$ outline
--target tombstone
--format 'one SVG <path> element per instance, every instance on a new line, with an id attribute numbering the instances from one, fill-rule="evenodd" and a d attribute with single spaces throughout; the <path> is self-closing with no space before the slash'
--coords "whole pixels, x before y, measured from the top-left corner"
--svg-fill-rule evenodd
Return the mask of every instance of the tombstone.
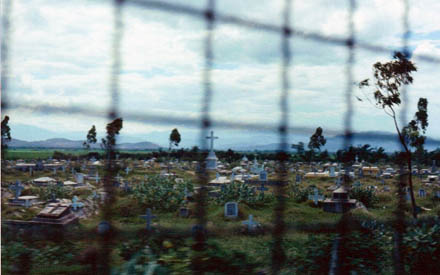
<path id="1" fill-rule="evenodd" d="M 21 193 L 24 188 L 24 186 L 22 186 L 20 181 L 16 181 L 14 185 L 13 185 L 8 188 L 14 192 L 14 198 L 17 199 L 20 197 Z"/>
<path id="2" fill-rule="evenodd" d="M 80 207 L 81 209 L 84 205 L 83 203 L 79 202 L 78 201 L 78 197 L 76 196 L 74 196 L 72 200 L 72 210 L 75 211 L 79 210 Z"/>
<path id="3" fill-rule="evenodd" d="M 84 174 L 80 173 L 77 173 L 75 174 L 76 178 L 76 182 L 79 184 L 84 184 Z"/>
<path id="4" fill-rule="evenodd" d="M 63 174 L 65 171 L 65 165 L 61 165 L 63 166 L 61 167 Z"/>
<path id="5" fill-rule="evenodd" d="M 247 226 L 247 228 L 248 232 L 252 232 L 258 227 L 258 223 L 254 222 L 253 220 L 253 216 L 251 213 L 248 218 L 248 220 L 242 222 L 242 224 Z"/>
<path id="6" fill-rule="evenodd" d="M 206 137 L 206 139 L 210 139 L 210 151 L 206 159 L 206 169 L 209 170 L 215 170 L 217 167 L 217 158 L 214 151 L 214 140 L 219 138 L 214 136 L 213 131 L 211 131 L 211 135 L 208 137 Z"/>
<path id="7" fill-rule="evenodd" d="M 216 180 L 219 180 L 220 176 L 220 175 L 217 171 L 216 176 Z"/>
<path id="8" fill-rule="evenodd" d="M 389 186 L 388 186 L 384 186 L 383 190 L 386 192 L 392 191 L 391 190 Z"/>
<path id="9" fill-rule="evenodd" d="M 233 183 L 235 179 L 235 173 L 232 171 L 230 178 L 231 183 Z"/>
<path id="10" fill-rule="evenodd" d="M 146 220 L 146 230 L 150 231 L 151 229 L 151 220 L 157 217 L 153 215 L 152 216 L 151 209 L 149 208 L 147 208 L 146 213 L 145 215 L 141 215 L 140 217 Z"/>
<path id="11" fill-rule="evenodd" d="M 123 190 L 126 192 L 130 192 L 131 190 L 130 183 L 128 181 L 124 181 Z"/>
<path id="12" fill-rule="evenodd" d="M 33 168 L 31 167 L 30 166 L 29 171 L 30 176 L 33 176 Z"/>
<path id="13" fill-rule="evenodd" d="M 360 168 L 358 174 L 359 178 L 363 178 L 364 176 L 363 170 L 364 169 Z"/>
<path id="14" fill-rule="evenodd" d="M 359 188 L 363 185 L 359 182 L 361 181 L 356 181 L 353 185 L 354 187 Z"/>
<path id="15" fill-rule="evenodd" d="M 423 189 L 419 189 L 418 193 L 419 195 L 419 197 L 424 198 L 426 197 L 426 191 Z"/>
<path id="16" fill-rule="evenodd" d="M 432 162 L 431 173 L 436 173 L 437 172 L 436 161 L 437 160 L 433 160 Z"/>
<path id="17" fill-rule="evenodd" d="M 95 191 L 93 191 L 92 195 L 92 199 L 95 200 L 99 199 L 100 197 L 100 195 Z"/>
<path id="18" fill-rule="evenodd" d="M 55 166 L 53 169 L 53 175 L 56 175 L 57 173 L 57 169 Z"/>
<path id="19" fill-rule="evenodd" d="M 410 193 L 407 189 L 405 196 L 406 201 L 410 201 L 411 199 Z"/>
<path id="20" fill-rule="evenodd" d="M 332 166 L 330 168 L 329 176 L 331 177 L 335 177 L 336 176 L 335 173 L 335 168 L 336 167 Z"/>
<path id="21" fill-rule="evenodd" d="M 96 172 L 95 176 L 95 180 L 96 184 L 98 184 L 100 180 L 99 174 L 97 170 Z"/>
<path id="22" fill-rule="evenodd" d="M 309 200 L 313 200 L 314 204 L 317 205 L 318 205 L 319 200 L 323 200 L 325 198 L 321 195 L 319 195 L 319 190 L 316 188 L 314 188 L 314 193 L 313 195 L 309 195 L 308 198 Z"/>
<path id="23" fill-rule="evenodd" d="M 264 170 L 262 170 L 259 174 L 259 180 L 262 181 L 267 181 L 267 172 Z"/>
<path id="24" fill-rule="evenodd" d="M 189 216 L 189 209 L 186 207 L 181 207 L 179 210 L 179 215 L 180 217 L 184 217 L 185 218 Z"/>
<path id="25" fill-rule="evenodd" d="M 300 184 L 301 182 L 302 178 L 300 174 L 296 174 L 296 183 Z"/>
<path id="26" fill-rule="evenodd" d="M 131 170 L 128 166 L 127 166 L 125 170 L 126 174 L 127 176 L 128 174 Z"/>
<path id="27" fill-rule="evenodd" d="M 268 191 L 268 187 L 267 189 L 264 185 L 264 182 L 261 182 L 261 186 L 256 189 L 260 191 L 264 194 L 264 191 Z"/>
<path id="28" fill-rule="evenodd" d="M 238 203 L 234 202 L 227 202 L 224 206 L 224 213 L 225 217 L 231 218 L 235 218 L 238 217 Z"/>
<path id="29" fill-rule="evenodd" d="M 51 192 L 50 196 L 50 200 L 48 202 L 52 203 L 56 203 L 60 201 L 56 198 L 56 194 L 53 192 Z"/>

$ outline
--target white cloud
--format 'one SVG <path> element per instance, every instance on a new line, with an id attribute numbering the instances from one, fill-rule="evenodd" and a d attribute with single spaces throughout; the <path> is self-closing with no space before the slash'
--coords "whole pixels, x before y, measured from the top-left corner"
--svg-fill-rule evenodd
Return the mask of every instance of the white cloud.
<path id="1" fill-rule="evenodd" d="M 39 0 L 30 2 L 14 1 L 11 65 L 13 76 L 10 81 L 9 101 L 41 102 L 56 106 L 79 106 L 105 112 L 110 104 L 109 88 L 113 29 L 113 7 L 106 2 L 81 1 L 73 3 Z M 131 6 L 124 7 L 123 18 L 124 25 L 121 46 L 122 73 L 120 77 L 120 98 L 119 105 L 121 113 L 149 113 L 199 119 L 203 94 L 203 81 L 205 22 L 199 18 L 142 9 Z M 217 24 L 213 34 L 214 68 L 212 75 L 213 100 L 211 105 L 212 117 L 223 120 L 250 122 L 278 123 L 280 117 L 279 98 L 281 91 L 281 34 L 268 33 L 227 24 Z M 346 67 L 347 52 L 346 48 L 295 37 L 291 39 L 292 65 L 290 76 L 291 89 L 289 93 L 290 121 L 293 126 L 311 125 L 342 129 L 345 115 Z M 400 0 L 378 1 L 359 1 L 354 18 L 357 39 L 389 47 L 401 47 L 403 5 Z M 292 11 L 292 23 L 295 28 L 346 38 L 348 12 L 347 1 L 322 0 L 318 1 L 295 1 Z M 435 10 L 440 10 L 439 1 L 411 1 L 410 25 L 414 34 L 423 34 L 428 37 L 409 41 L 414 53 L 440 56 L 440 40 L 428 35 L 440 31 Z M 283 1 L 218 1 L 216 11 L 278 25 L 282 24 Z M 85 131 L 92 120 L 105 126 L 106 118 L 78 119 L 76 115 L 54 115 L 8 110 L 17 122 L 34 124 L 46 129 L 62 131 Z M 438 74 L 438 67 L 424 63 L 417 63 L 419 71 L 415 76 L 415 82 L 411 90 L 411 113 L 419 95 L 430 99 L 430 118 L 440 117 L 440 102 L 436 93 L 440 86 L 433 74 Z M 389 130 L 388 117 L 364 102 L 360 103 L 354 99 L 355 112 L 353 127 L 357 130 Z M 371 65 L 378 60 L 389 60 L 389 55 L 356 50 L 355 81 L 371 77 Z M 166 129 L 170 126 L 127 121 L 125 130 L 138 134 Z M 429 133 L 440 137 L 440 127 L 431 122 Z M 190 4 L 204 9 L 206 1 L 197 1 Z"/>

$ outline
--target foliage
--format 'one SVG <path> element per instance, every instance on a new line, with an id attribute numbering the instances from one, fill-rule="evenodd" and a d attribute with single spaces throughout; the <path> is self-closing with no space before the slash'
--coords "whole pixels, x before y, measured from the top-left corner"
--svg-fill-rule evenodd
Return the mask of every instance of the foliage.
<path id="1" fill-rule="evenodd" d="M 86 137 L 86 140 L 83 144 L 83 145 L 85 148 L 86 149 L 90 149 L 90 145 L 92 144 L 96 144 L 97 140 L 96 137 L 97 133 L 96 132 L 96 128 L 94 124 L 91 129 L 89 131 Z"/>
<path id="2" fill-rule="evenodd" d="M 389 233 L 379 229 L 374 230 L 351 231 L 349 235 L 348 233 L 341 245 L 340 251 L 344 251 L 341 256 L 345 257 L 343 263 L 342 261 L 341 269 L 357 274 L 377 274 L 381 273 L 390 261 L 391 255 L 390 256 L 391 246 Z"/>
<path id="3" fill-rule="evenodd" d="M 377 202 L 378 204 L 378 199 L 373 189 L 361 187 L 355 187 L 350 190 L 349 197 L 353 199 L 355 199 L 361 202 L 367 207 L 373 207 Z"/>
<path id="4" fill-rule="evenodd" d="M 178 128 L 174 128 L 171 133 L 169 138 L 170 144 L 170 150 L 172 145 L 173 145 L 177 147 L 179 144 L 181 140 L 181 136 L 177 129 Z"/>
<path id="5" fill-rule="evenodd" d="M 198 251 L 191 248 L 191 241 L 184 242 L 180 239 L 164 239 L 160 237 L 147 241 L 151 246 L 146 246 L 137 253 L 132 256 L 131 259 L 118 270 L 114 270 L 115 274 L 184 274 L 203 273 L 208 272 L 208 274 L 241 274 L 252 273 L 256 267 L 256 263 L 251 263 L 245 254 L 234 250 L 224 250 L 213 241 L 209 241 L 203 251 Z"/>
<path id="6" fill-rule="evenodd" d="M 430 226 L 424 224 L 421 226 L 417 226 L 409 229 L 404 238 L 403 242 L 405 249 L 406 262 L 409 263 L 411 274 L 435 274 L 438 270 L 438 262 L 440 259 L 440 226 L 437 224 Z"/>
<path id="7" fill-rule="evenodd" d="M 414 119 L 409 122 L 407 126 L 402 129 L 402 134 L 404 137 L 407 144 L 419 150 L 423 151 L 423 146 L 425 142 L 426 137 L 421 134 L 422 133 L 424 134 L 428 125 L 428 117 L 427 108 L 428 102 L 426 98 L 419 98 L 418 105 L 418 110 L 415 114 Z"/>
<path id="8" fill-rule="evenodd" d="M 78 252 L 72 244 L 68 243 L 63 243 L 63 245 L 59 245 L 47 244 L 43 247 L 37 248 L 32 248 L 21 242 L 17 242 L 8 242 L 6 245 L 2 244 L 2 271 L 6 274 L 28 274 L 31 269 L 35 273 L 36 270 L 49 268 L 51 265 L 55 266 L 70 265 L 75 263 L 75 259 L 74 255 Z M 56 274 L 55 272 L 51 274 Z M 47 274 L 49 274 L 46 270 Z M 40 274 L 42 273 L 36 272 Z"/>
<path id="9" fill-rule="evenodd" d="M 8 148 L 7 143 L 8 142 L 11 140 L 10 128 L 8 125 L 9 120 L 9 116 L 5 116 L 1 123 L 1 143 L 2 159 L 4 159 L 4 154 L 7 148 Z"/>
<path id="10" fill-rule="evenodd" d="M 326 144 L 326 140 L 324 136 L 322 135 L 323 131 L 324 130 L 320 127 L 318 127 L 315 132 L 310 138 L 309 145 L 308 143 L 308 148 L 313 151 L 314 150 L 316 149 L 320 151 L 321 146 L 323 146 Z"/>
<path id="11" fill-rule="evenodd" d="M 57 199 L 68 198 L 69 193 L 67 189 L 65 187 L 56 185 L 48 185 L 47 187 L 39 188 L 38 192 L 38 196 L 44 201 L 50 200 L 53 198 Z"/>
<path id="12" fill-rule="evenodd" d="M 403 161 L 407 162 L 407 170 L 412 171 L 411 155 L 411 151 L 408 147 L 408 142 L 414 145 L 419 146 L 423 145 L 425 138 L 420 136 L 420 130 L 424 133 L 427 126 L 427 100 L 422 98 L 419 100 L 418 111 L 415 116 L 415 119 L 410 122 L 408 126 L 403 127 L 401 131 L 397 121 L 395 108 L 401 104 L 400 89 L 403 85 L 408 85 L 413 82 L 413 78 L 410 73 L 417 71 L 417 69 L 413 62 L 408 59 L 408 54 L 397 52 L 393 56 L 394 60 L 384 63 L 377 62 L 373 66 L 373 72 L 376 82 L 374 83 L 375 87 L 374 98 L 378 107 L 384 110 L 384 112 L 392 118 L 400 141 L 405 150 L 405 154 L 400 155 Z M 413 211 L 413 217 L 417 218 L 416 204 L 413 191 L 412 177 L 408 177 L 408 183 L 410 188 L 411 200 Z M 370 86 L 368 78 L 359 83 L 359 88 Z"/>
<path id="13" fill-rule="evenodd" d="M 102 141 L 102 145 L 103 149 L 111 151 L 112 150 L 113 150 L 116 144 L 116 135 L 118 135 L 123 126 L 123 122 L 122 118 L 118 118 L 109 123 L 106 127 L 107 135 L 105 139 L 103 137 Z"/>
<path id="14" fill-rule="evenodd" d="M 286 246 L 288 253 L 293 257 L 287 262 L 292 263 L 293 270 L 294 268 L 296 274 L 328 274 L 331 252 L 332 240 L 331 236 L 327 235 L 318 237 L 314 234 L 309 234 L 306 242 L 300 245 L 297 244 L 293 245 L 289 241 L 285 240 L 283 242 L 284 246 Z"/>
<path id="15" fill-rule="evenodd" d="M 136 185 L 133 189 L 133 193 L 131 195 L 137 202 L 139 204 L 146 208 L 148 207 L 168 211 L 176 211 L 182 204 L 184 200 L 184 190 L 187 188 L 188 193 L 193 191 L 193 184 L 189 181 L 179 184 L 175 183 L 174 180 L 158 176 L 148 177 L 147 181 Z"/>
<path id="16" fill-rule="evenodd" d="M 220 192 L 219 196 L 215 199 L 217 203 L 222 204 L 230 201 L 243 202 L 247 203 L 249 205 L 254 205 L 265 202 L 266 198 L 263 192 L 257 192 L 260 194 L 256 194 L 255 190 L 247 184 L 233 182 L 233 183 L 224 186 Z"/>
<path id="17" fill-rule="evenodd" d="M 309 195 L 313 194 L 313 192 L 312 188 L 308 187 L 306 188 L 302 188 L 295 184 L 292 188 L 293 194 L 293 198 L 295 202 L 300 203 L 307 201 Z"/>

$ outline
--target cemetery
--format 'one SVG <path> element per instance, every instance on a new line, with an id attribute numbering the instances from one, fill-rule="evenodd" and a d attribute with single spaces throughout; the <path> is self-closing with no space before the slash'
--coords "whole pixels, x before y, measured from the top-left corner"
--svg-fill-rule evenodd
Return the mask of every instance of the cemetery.
<path id="1" fill-rule="evenodd" d="M 338 1 L 177 1 L 173 0 L 51 1 L 6 0 L 2 1 L 1 46 L 1 274 L 68 275 L 103 274 L 107 275 L 220 274 L 328 274 L 332 275 L 383 274 L 440 274 L 440 140 L 437 70 L 440 66 L 440 28 L 431 21 L 438 17 L 439 1 Z"/>
<path id="2" fill-rule="evenodd" d="M 42 161 L 47 166 L 53 162 L 60 167 L 56 174 L 50 169 L 34 170 L 32 175 L 25 169 L 16 169 L 15 161 L 8 161 L 8 166 L 2 169 L 2 234 L 8 241 L 3 244 L 5 257 L 9 257 L 9 245 L 18 245 L 24 233 L 37 240 L 51 236 L 70 236 L 78 254 L 95 241 L 92 236 L 107 231 L 112 227 L 122 232 L 129 227 L 130 231 L 122 234 L 142 234 L 141 239 L 120 239 L 116 247 L 115 269 L 129 263 L 125 260 L 142 251 L 141 247 L 153 240 L 162 240 L 162 244 L 150 251 L 164 257 L 176 249 L 183 249 L 186 243 L 192 240 L 183 232 L 189 232 L 212 235 L 209 239 L 217 245 L 217 249 L 245 253 L 252 270 L 267 270 L 269 242 L 272 236 L 273 216 L 277 199 L 277 188 L 281 189 L 285 203 L 284 218 L 288 229 L 285 236 L 287 242 L 292 243 L 295 253 L 286 255 L 289 259 L 307 265 L 296 255 L 314 241 L 320 241 L 322 249 L 330 249 L 335 230 L 343 216 L 348 214 L 353 223 L 360 228 L 373 222 L 387 226 L 394 218 L 393 212 L 398 200 L 398 172 L 389 164 L 378 164 L 350 170 L 337 162 L 317 162 L 313 163 L 289 161 L 285 163 L 289 172 L 287 178 L 280 179 L 278 162 L 247 154 L 247 162 L 242 155 L 232 163 L 208 153 L 205 165 L 212 165 L 205 172 L 207 177 L 206 186 L 201 185 L 197 163 L 175 159 L 142 159 L 120 158 L 116 161 L 120 171 L 112 174 L 117 200 L 111 209 L 113 221 L 111 225 L 102 221 L 102 212 L 107 196 L 104 182 L 108 173 L 105 168 L 106 159 L 50 160 Z M 428 221 L 437 218 L 440 212 L 440 183 L 437 172 L 414 176 L 414 188 L 420 219 Z M 197 197 L 205 193 L 206 228 L 198 225 Z M 91 267 L 67 258 L 60 261 L 75 270 Z M 72 244 L 67 246 L 61 241 L 51 244 L 60 249 L 73 249 Z M 76 237 L 76 231 L 92 231 L 89 237 Z M 159 266 L 174 269 L 172 262 L 163 261 Z M 373 242 L 374 249 L 385 249 L 380 245 Z M 409 207 L 406 212 L 407 219 L 412 218 Z M 363 229 L 374 235 L 377 229 Z M 26 249 L 40 249 L 29 243 Z M 410 202 L 407 189 L 404 201 Z M 379 264 L 370 264 L 371 271 Z M 7 268 L 15 268 L 13 263 Z"/>

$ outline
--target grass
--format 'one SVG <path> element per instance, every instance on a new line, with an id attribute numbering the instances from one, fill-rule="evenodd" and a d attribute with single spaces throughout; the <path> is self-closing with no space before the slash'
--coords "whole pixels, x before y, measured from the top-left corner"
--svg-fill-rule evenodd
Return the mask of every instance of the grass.
<path id="1" fill-rule="evenodd" d="M 250 262 L 258 263 L 259 269 L 265 269 L 271 264 L 271 245 L 272 236 L 270 230 L 274 218 L 275 200 L 262 207 L 252 207 L 239 202 L 239 219 L 228 219 L 224 217 L 224 206 L 213 202 L 209 203 L 206 209 L 206 216 L 208 223 L 208 232 L 219 233 L 210 235 L 209 239 L 217 242 L 223 250 L 231 250 L 245 253 Z M 288 230 L 284 236 L 288 258 L 294 258 L 298 252 L 307 242 L 310 235 L 324 238 L 336 230 L 341 218 L 340 214 L 327 213 L 309 201 L 298 203 L 290 196 L 286 201 L 284 217 Z M 145 221 L 138 217 L 146 211 L 136 203 L 133 199 L 122 192 L 118 192 L 118 200 L 113 206 L 114 226 L 121 230 L 117 237 L 117 244 L 142 237 L 145 233 Z M 373 207 L 369 208 L 367 212 L 359 210 L 351 212 L 356 219 L 373 219 L 388 223 L 394 218 L 393 211 L 397 202 L 394 185 L 395 179 L 387 179 L 385 184 L 391 187 L 391 192 L 382 192 L 383 187 L 378 180 L 372 177 L 366 177 L 361 180 L 364 186 L 371 185 L 377 185 L 380 191 L 377 195 L 380 201 Z M 168 213 L 153 209 L 153 214 L 158 217 L 152 221 L 156 227 L 163 229 L 159 234 L 164 234 L 168 236 L 188 236 L 192 226 L 198 222 L 195 217 L 185 218 L 178 217 L 177 212 Z M 32 177 L 26 172 L 5 169 L 2 173 L 2 187 L 7 187 L 5 183 L 12 183 L 18 179 L 24 182 L 28 182 L 35 178 L 45 176 L 54 177 L 60 180 L 73 179 L 70 171 L 63 172 L 59 171 L 55 177 L 50 171 L 35 171 Z M 73 233 L 72 241 L 78 247 L 85 248 L 98 245 L 97 241 L 96 228 L 100 221 L 100 216 L 96 216 L 80 221 L 79 228 L 86 232 L 92 233 L 77 236 Z M 430 195 L 426 198 L 420 198 L 416 195 L 417 204 L 433 210 L 422 213 L 421 217 L 430 217 L 438 215 L 440 211 L 440 202 L 432 199 L 433 187 L 423 186 L 419 179 L 415 177 L 414 190 L 421 188 L 427 189 Z M 71 265 L 56 265 L 52 267 L 42 266 L 34 266 L 31 274 L 65 274 L 82 274 L 81 266 L 72 263 Z M 249 214 L 253 214 L 255 220 L 263 225 L 264 234 L 256 235 L 245 235 L 240 230 L 243 220 L 247 219 Z M 333 179 L 327 178 L 321 179 L 313 178 L 304 180 L 301 185 L 302 188 L 313 186 L 317 187 L 327 197 L 331 197 L 331 192 L 326 189 L 335 184 Z M 145 174 L 152 175 L 159 173 L 161 169 L 157 166 L 153 169 L 148 169 L 141 168 L 126 175 L 124 171 L 120 171 L 120 175 L 126 179 L 135 182 L 143 182 Z M 2 219 L 16 218 L 17 208 L 10 207 L 2 203 Z M 189 171 L 171 170 L 179 177 L 197 182 L 196 176 Z M 31 219 L 40 209 L 36 208 L 23 209 L 20 215 L 22 219 Z M 120 265 L 125 262 L 120 256 L 121 248 L 117 246 L 114 252 L 114 265 Z M 91 191 L 73 190 L 68 196 L 78 195 L 81 199 L 89 196 Z M 36 192 L 34 187 L 27 185 L 23 193 L 30 194 Z M 17 150 L 17 154 L 33 153 Z M 295 182 L 295 175 L 291 175 L 290 181 Z M 272 193 L 273 187 L 269 186 L 268 194 Z M 104 172 L 101 167 L 100 175 L 103 179 Z M 288 193 L 292 190 L 289 186 Z M 211 178 L 216 177 L 212 173 Z M 407 215 L 410 220 L 409 211 Z"/>

